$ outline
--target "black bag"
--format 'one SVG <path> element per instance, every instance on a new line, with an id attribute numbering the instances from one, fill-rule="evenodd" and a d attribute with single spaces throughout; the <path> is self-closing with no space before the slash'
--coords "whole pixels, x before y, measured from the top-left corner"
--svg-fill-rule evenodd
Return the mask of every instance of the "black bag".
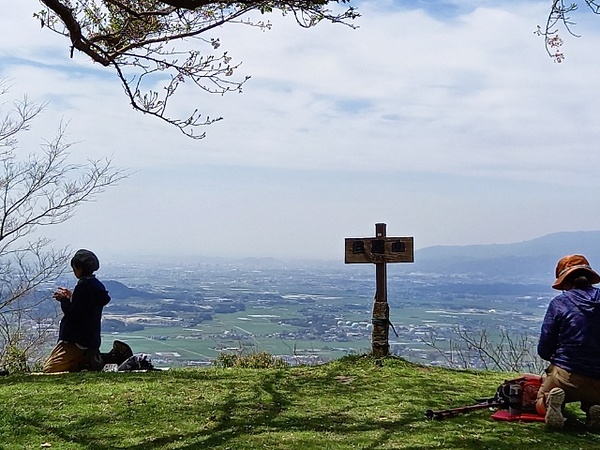
<path id="1" fill-rule="evenodd" d="M 98 349 L 85 349 L 83 359 L 80 364 L 80 371 L 86 370 L 89 371 L 102 371 L 104 364 Z"/>
<path id="2" fill-rule="evenodd" d="M 136 354 L 127 359 L 123 363 L 118 366 L 117 371 L 127 371 L 150 370 L 155 370 L 155 369 L 148 354 Z"/>
<path id="3" fill-rule="evenodd" d="M 498 387 L 496 397 L 503 405 L 503 407 L 515 412 L 536 413 L 536 408 L 537 394 L 542 382 L 542 377 L 538 375 L 527 373 L 518 378 L 507 380 Z"/>

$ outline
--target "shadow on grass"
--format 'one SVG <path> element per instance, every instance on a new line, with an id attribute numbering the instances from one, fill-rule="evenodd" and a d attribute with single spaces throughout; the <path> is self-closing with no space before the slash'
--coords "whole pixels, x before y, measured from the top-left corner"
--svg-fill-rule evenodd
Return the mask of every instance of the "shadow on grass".
<path id="1" fill-rule="evenodd" d="M 442 421 L 426 420 L 423 412 L 430 407 L 467 404 L 477 395 L 495 389 L 489 375 L 439 371 L 398 363 L 390 368 L 354 364 L 280 371 L 196 371 L 149 374 L 127 374 L 123 377 L 112 377 L 105 374 L 71 376 L 41 383 L 52 389 L 54 383 L 64 386 L 62 394 L 89 381 L 88 391 L 84 391 L 80 401 L 94 401 L 93 392 L 106 384 L 126 380 L 133 383 L 129 389 L 148 389 L 148 401 L 131 401 L 125 396 L 116 399 L 118 407 L 103 411 L 100 404 L 78 412 L 76 402 L 70 405 L 70 420 L 58 420 L 47 411 L 16 410 L 5 416 L 2 427 L 17 429 L 30 446 L 38 439 L 46 439 L 57 449 L 62 445 L 93 450 L 139 450 L 164 448 L 186 450 L 218 448 L 245 449 L 255 448 L 298 449 L 392 449 L 422 450 L 435 448 L 516 450 L 550 445 L 556 448 L 600 448 L 600 435 L 590 434 L 581 421 L 581 416 L 570 412 L 568 424 L 561 433 L 546 432 L 541 423 L 494 422 L 485 410 Z M 185 389 L 186 396 L 173 392 L 170 397 L 168 389 Z M 202 395 L 202 389 L 213 389 L 212 395 Z M 160 391 L 152 389 L 165 385 L 170 388 Z M 187 398 L 191 392 L 198 392 L 197 397 Z"/>
<path id="2" fill-rule="evenodd" d="M 315 395 L 319 392 L 328 399 L 343 398 L 353 394 L 352 387 L 335 380 L 336 372 L 327 373 L 315 378 L 294 377 L 285 372 L 267 372 L 256 374 L 253 378 L 255 384 L 241 393 L 233 389 L 227 390 L 217 403 L 213 404 L 199 402 L 187 412 L 185 420 L 189 421 L 191 415 L 198 418 L 197 425 L 190 430 L 175 432 L 169 430 L 170 410 L 165 411 L 165 416 L 156 418 L 157 428 L 145 437 L 139 434 L 120 436 L 114 432 L 120 428 L 116 424 L 127 422 L 125 412 L 114 418 L 100 412 L 82 414 L 71 419 L 67 424 L 54 421 L 43 414 L 30 411 L 22 413 L 14 412 L 10 422 L 12 427 L 20 429 L 20 433 L 43 437 L 57 448 L 61 442 L 92 450 L 104 450 L 125 449 L 129 450 L 154 449 L 165 447 L 181 449 L 230 448 L 241 448 L 252 439 L 268 439 L 268 434 L 290 433 L 309 434 L 309 440 L 319 439 L 319 434 L 340 435 L 367 432 L 379 432 L 380 436 L 377 442 L 381 444 L 381 438 L 387 439 L 386 434 L 392 434 L 417 418 L 410 418 L 384 422 L 373 420 L 354 421 L 345 410 L 336 410 L 335 406 L 329 407 L 323 412 L 304 414 L 300 411 L 289 412 L 295 400 L 304 395 Z M 131 427 L 148 425 L 136 424 L 135 420 L 130 423 Z M 363 448 L 377 448 L 375 442 Z M 138 441 L 134 444 L 127 444 L 128 440 Z M 145 408 L 140 404 L 131 408 Z M 179 412 L 172 417 L 182 417 Z"/>

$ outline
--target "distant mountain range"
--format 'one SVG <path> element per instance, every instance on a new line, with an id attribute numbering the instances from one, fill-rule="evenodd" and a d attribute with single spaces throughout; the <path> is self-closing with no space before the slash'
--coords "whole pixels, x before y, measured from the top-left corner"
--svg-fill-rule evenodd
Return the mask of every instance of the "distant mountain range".
<path id="1" fill-rule="evenodd" d="M 151 300 L 161 298 L 157 295 L 149 292 L 143 291 L 137 289 L 131 288 L 120 282 L 112 280 L 103 280 L 103 284 L 110 293 L 112 299 L 126 299 L 134 297 L 139 298 Z"/>
<path id="2" fill-rule="evenodd" d="M 434 246 L 421 249 L 415 252 L 415 264 L 406 264 L 404 270 L 452 274 L 476 274 L 493 278 L 546 280 L 553 277 L 557 261 L 564 256 L 570 254 L 582 254 L 586 256 L 593 268 L 600 270 L 600 231 L 588 231 L 584 232 L 563 232 L 551 234 L 527 241 L 509 244 L 474 245 L 462 246 Z"/>

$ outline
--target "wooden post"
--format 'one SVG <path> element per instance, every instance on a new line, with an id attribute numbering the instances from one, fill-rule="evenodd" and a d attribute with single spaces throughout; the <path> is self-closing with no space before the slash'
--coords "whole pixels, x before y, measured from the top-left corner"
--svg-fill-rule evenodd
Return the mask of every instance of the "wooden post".
<path id="1" fill-rule="evenodd" d="M 374 357 L 383 357 L 389 355 L 389 306 L 387 302 L 387 264 L 384 262 L 375 263 L 376 273 L 376 292 L 374 302 L 372 317 L 372 353 Z M 375 226 L 375 234 L 376 238 L 386 238 L 386 224 L 378 222 Z"/>
<path id="2" fill-rule="evenodd" d="M 387 301 L 387 263 L 414 262 L 413 237 L 386 237 L 386 223 L 376 223 L 375 228 L 375 238 L 345 238 L 345 263 L 374 263 L 376 270 L 376 290 L 372 314 L 372 354 L 376 357 L 384 357 L 389 355 L 389 305 Z"/>

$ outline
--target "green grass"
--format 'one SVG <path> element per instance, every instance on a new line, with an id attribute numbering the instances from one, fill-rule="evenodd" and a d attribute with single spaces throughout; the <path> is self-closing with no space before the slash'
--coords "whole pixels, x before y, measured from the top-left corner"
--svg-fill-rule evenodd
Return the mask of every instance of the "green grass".
<path id="1" fill-rule="evenodd" d="M 568 424 L 562 432 L 550 432 L 540 423 L 495 422 L 490 417 L 490 411 L 482 410 L 442 421 L 426 420 L 424 410 L 459 406 L 472 403 L 475 398 L 492 396 L 500 382 L 514 374 L 477 371 L 459 371 L 422 367 L 394 358 L 377 361 L 367 357 L 342 358 L 323 366 L 276 369 L 184 369 L 144 373 L 91 373 L 48 375 L 15 375 L 0 378 L 0 449 L 88 449 L 92 450 L 193 449 L 288 449 L 292 450 L 377 449 L 489 449 L 508 450 L 538 448 L 573 449 L 600 448 L 600 435 L 588 431 L 583 424 L 583 416 L 575 404 L 567 406 Z"/>
<path id="2" fill-rule="evenodd" d="M 174 362 L 181 363 L 187 360 L 213 360 L 222 352 L 218 350 L 225 348 L 239 348 L 243 345 L 247 350 L 266 351 L 273 354 L 285 355 L 304 354 L 313 354 L 321 356 L 324 360 L 337 359 L 350 353 L 364 353 L 370 350 L 371 344 L 368 338 L 346 342 L 328 342 L 301 340 L 294 340 L 284 341 L 280 339 L 257 336 L 251 339 L 242 341 L 235 339 L 210 339 L 198 336 L 198 332 L 188 328 L 174 327 L 148 327 L 144 330 L 130 333 L 119 333 L 103 334 L 103 346 L 102 351 L 109 351 L 114 340 L 119 339 L 128 343 L 135 353 L 148 353 L 155 359 L 159 358 L 158 353 L 175 352 L 180 353 L 180 357 L 170 358 Z M 150 337 L 164 336 L 164 340 L 154 339 Z"/>

